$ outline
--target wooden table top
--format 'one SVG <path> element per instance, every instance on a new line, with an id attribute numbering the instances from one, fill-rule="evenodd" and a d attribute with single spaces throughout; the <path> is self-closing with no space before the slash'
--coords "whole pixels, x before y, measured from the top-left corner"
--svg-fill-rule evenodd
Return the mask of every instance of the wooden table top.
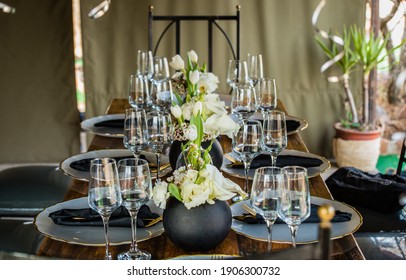
<path id="1" fill-rule="evenodd" d="M 105 252 L 104 247 L 79 245 L 71 244 L 59 241 L 46 237 L 41 245 L 38 255 L 56 258 L 71 259 L 103 259 Z M 246 255 L 256 254 L 267 251 L 267 246 L 266 242 L 254 240 L 238 234 L 237 235 L 232 229 L 225 240 L 213 250 L 203 253 L 207 254 Z M 151 253 L 153 259 L 164 259 L 178 256 L 191 254 L 174 245 L 164 233 L 157 237 L 144 241 L 138 243 L 139 248 L 147 251 Z M 332 259 L 365 259 L 352 234 L 350 234 L 341 238 L 333 240 L 332 253 Z M 124 148 L 121 138 L 113 138 L 98 136 L 96 134 L 89 147 L 89 151 L 103 149 L 113 149 Z M 311 195 L 328 199 L 332 198 L 330 193 L 324 182 L 320 176 L 310 178 L 311 190 Z M 88 183 L 74 179 L 69 191 L 65 196 L 65 200 L 69 200 L 82 197 L 87 196 Z M 106 113 L 111 114 L 123 113 L 125 109 L 131 107 L 126 99 L 112 99 Z M 308 151 L 299 133 L 289 135 L 287 148 L 307 152 Z M 129 250 L 129 243 L 128 245 L 110 246 L 110 251 L 114 260 L 117 258 L 117 253 Z M 231 151 L 231 140 L 226 137 L 222 137 L 221 143 L 225 153 Z M 290 248 L 289 244 L 273 243 L 273 250 L 276 251 Z M 243 186 L 243 179 L 228 176 L 228 178 Z M 278 102 L 278 109 L 286 112 L 285 106 L 280 102 Z M 192 252 L 197 254 L 203 252 Z"/>

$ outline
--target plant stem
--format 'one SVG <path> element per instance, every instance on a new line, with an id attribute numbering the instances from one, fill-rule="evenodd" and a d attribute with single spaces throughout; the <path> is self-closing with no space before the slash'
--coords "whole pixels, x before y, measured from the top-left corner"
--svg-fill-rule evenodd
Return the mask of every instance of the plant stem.
<path id="1" fill-rule="evenodd" d="M 354 99 L 349 83 L 349 78 L 348 74 L 344 74 L 343 77 L 343 85 L 345 92 L 347 98 L 349 103 L 352 116 L 352 122 L 354 123 L 358 123 L 359 121 L 358 113 L 356 107 Z"/>

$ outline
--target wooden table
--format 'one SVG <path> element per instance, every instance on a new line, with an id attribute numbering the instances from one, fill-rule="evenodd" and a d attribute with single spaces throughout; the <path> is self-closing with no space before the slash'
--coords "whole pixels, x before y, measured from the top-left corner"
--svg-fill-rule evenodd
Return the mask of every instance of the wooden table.
<path id="1" fill-rule="evenodd" d="M 46 237 L 41 245 L 38 255 L 45 256 L 68 259 L 104 259 L 105 247 L 75 245 L 62 242 Z M 267 251 L 267 242 L 258 241 L 236 234 L 232 229 L 226 239 L 218 246 L 205 254 L 249 255 Z M 147 251 L 152 254 L 153 259 L 165 259 L 182 255 L 191 254 L 174 245 L 163 232 L 162 235 L 139 243 L 139 248 Z M 352 234 L 335 240 L 334 239 L 332 251 L 333 259 L 365 259 L 357 244 Z M 99 136 L 95 136 L 89 147 L 89 150 L 124 148 L 121 138 L 111 138 Z M 311 188 L 311 195 L 329 199 L 331 199 L 331 195 L 320 175 L 310 179 Z M 87 196 L 88 183 L 82 181 L 74 180 L 68 192 L 65 197 L 65 201 L 85 196 Z M 131 107 L 126 99 L 113 99 L 110 104 L 106 113 L 110 114 L 123 113 L 125 109 Z M 289 136 L 288 149 L 293 149 L 308 152 L 299 132 Z M 114 260 L 118 253 L 125 251 L 129 249 L 129 245 L 121 245 L 119 246 L 109 246 Z M 231 149 L 231 142 L 227 137 L 223 137 L 221 142 L 224 152 L 229 152 Z M 287 244 L 274 243 L 273 246 L 274 251 L 282 250 L 291 246 Z M 243 179 L 228 177 L 239 184 L 243 186 Z M 286 109 L 280 101 L 277 108 L 286 112 Z"/>

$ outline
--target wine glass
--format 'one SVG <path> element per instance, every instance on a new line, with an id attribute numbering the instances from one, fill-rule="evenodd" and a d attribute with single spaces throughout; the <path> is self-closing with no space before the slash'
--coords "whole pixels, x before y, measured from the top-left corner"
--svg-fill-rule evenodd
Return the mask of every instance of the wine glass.
<path id="1" fill-rule="evenodd" d="M 150 172 L 147 160 L 130 158 L 128 159 L 123 159 L 118 162 L 118 170 L 122 200 L 122 204 L 129 212 L 131 220 L 131 228 L 132 234 L 131 245 L 129 251 L 118 254 L 118 260 L 147 260 L 151 259 L 151 254 L 147 252 L 138 249 L 136 236 L 137 216 L 139 209 L 151 199 L 152 191 L 152 186 Z"/>
<path id="2" fill-rule="evenodd" d="M 279 192 L 283 185 L 286 181 L 286 172 L 278 167 L 262 167 L 255 170 L 255 172 L 251 192 L 251 204 L 255 211 L 263 217 L 266 223 L 268 232 L 268 252 L 272 252 L 272 227 L 276 220 L 278 215 L 277 212 L 279 197 Z"/>
<path id="3" fill-rule="evenodd" d="M 167 112 L 156 111 L 148 114 L 147 120 L 148 134 L 148 143 L 154 153 L 155 153 L 157 162 L 157 171 L 156 180 L 159 180 L 160 164 L 161 155 L 165 149 L 169 147 L 171 143 L 173 138 L 173 134 L 171 120 L 171 115 Z"/>
<path id="4" fill-rule="evenodd" d="M 160 80 L 158 81 L 154 81 L 152 84 L 151 93 L 152 103 L 152 107 L 157 110 L 162 111 L 168 111 L 172 104 L 173 93 L 172 90 L 172 85 L 170 80 Z"/>
<path id="5" fill-rule="evenodd" d="M 281 168 L 286 172 L 287 182 L 281 189 L 280 194 L 280 204 L 278 210 L 279 217 L 289 226 L 291 232 L 293 248 L 296 248 L 296 236 L 299 225 L 310 216 L 311 209 L 309 185 L 307 173 L 307 169 L 299 166 L 286 166 L 288 167 Z"/>
<path id="6" fill-rule="evenodd" d="M 287 144 L 287 134 L 285 114 L 281 111 L 273 110 L 264 115 L 263 116 L 263 149 L 271 154 L 271 165 L 276 166 L 277 157 L 282 150 L 286 148 Z"/>
<path id="7" fill-rule="evenodd" d="M 259 79 L 263 78 L 263 70 L 262 55 L 260 54 L 256 55 L 252 54 L 248 54 L 248 75 L 250 83 L 255 87 Z"/>
<path id="8" fill-rule="evenodd" d="M 153 75 L 153 56 L 151 51 L 143 50 L 138 50 L 137 57 L 137 76 L 140 76 L 149 79 L 151 79 Z"/>
<path id="9" fill-rule="evenodd" d="M 148 80 L 142 76 L 136 75 L 130 75 L 129 90 L 129 102 L 132 107 L 136 109 L 142 109 L 147 110 L 151 102 L 149 95 Z"/>
<path id="10" fill-rule="evenodd" d="M 123 143 L 126 148 L 131 151 L 136 159 L 138 159 L 142 151 L 148 144 L 148 134 L 146 114 L 144 110 L 138 109 L 130 108 L 126 110 L 124 125 L 124 132 Z"/>
<path id="11" fill-rule="evenodd" d="M 111 255 L 109 252 L 109 240 L 108 229 L 110 214 L 121 205 L 122 201 L 116 162 L 113 158 L 96 158 L 91 161 L 89 186 L 88 197 L 88 205 L 94 210 L 99 213 L 103 220 L 105 240 L 105 260 L 111 260 Z"/>
<path id="12" fill-rule="evenodd" d="M 241 125 L 238 131 L 234 135 L 232 142 L 232 150 L 237 154 L 238 154 L 241 160 L 244 164 L 245 183 L 244 184 L 244 192 L 249 193 L 248 188 L 248 174 L 252 160 L 261 153 L 262 145 L 261 147 L 262 137 L 262 129 L 260 121 L 248 120 L 243 120 Z"/>
<path id="13" fill-rule="evenodd" d="M 247 64 L 245 61 L 237 60 L 229 60 L 229 62 L 227 74 L 227 82 L 232 88 L 236 86 L 236 85 L 243 84 L 249 82 L 248 73 L 248 69 Z"/>
<path id="14" fill-rule="evenodd" d="M 276 83 L 275 79 L 267 78 L 260 78 L 258 81 L 256 88 L 255 86 L 257 101 L 257 110 L 258 108 L 261 112 L 263 116 L 264 115 L 270 111 L 276 109 L 277 103 Z"/>
<path id="15" fill-rule="evenodd" d="M 165 80 L 168 80 L 170 77 L 168 62 L 166 57 L 158 57 L 158 56 L 153 58 L 153 62 L 152 67 L 154 68 L 150 72 L 154 73 L 153 74 L 151 78 L 153 83 L 158 82 Z"/>
<path id="16" fill-rule="evenodd" d="M 231 109 L 233 114 L 237 116 L 240 122 L 251 117 L 255 113 L 256 109 L 257 100 L 256 99 L 256 94 L 254 88 L 249 84 L 238 84 L 233 88 L 231 100 Z"/>

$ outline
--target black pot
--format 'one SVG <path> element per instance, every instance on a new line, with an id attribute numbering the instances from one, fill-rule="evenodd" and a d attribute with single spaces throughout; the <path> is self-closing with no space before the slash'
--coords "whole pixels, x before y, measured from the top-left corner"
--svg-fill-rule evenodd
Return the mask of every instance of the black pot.
<path id="1" fill-rule="evenodd" d="M 220 143 L 216 138 L 209 153 L 211 157 L 213 165 L 219 169 L 219 171 L 221 167 L 223 162 L 223 150 Z M 176 163 L 182 151 L 181 146 L 182 144 L 186 144 L 188 142 L 186 141 L 180 141 L 174 140 L 176 141 L 173 141 L 170 147 L 169 154 L 169 159 L 172 170 L 176 170 Z M 205 149 L 209 146 L 211 141 L 206 141 L 202 142 L 202 147 Z"/>
<path id="2" fill-rule="evenodd" d="M 216 200 L 214 204 L 204 204 L 194 208 L 188 209 L 179 201 L 175 197 L 170 197 L 167 202 L 163 215 L 163 225 L 167 236 L 177 246 L 187 251 L 207 251 L 212 249 L 219 245 L 227 236 L 231 228 L 232 216 L 230 207 L 226 201 Z"/>

